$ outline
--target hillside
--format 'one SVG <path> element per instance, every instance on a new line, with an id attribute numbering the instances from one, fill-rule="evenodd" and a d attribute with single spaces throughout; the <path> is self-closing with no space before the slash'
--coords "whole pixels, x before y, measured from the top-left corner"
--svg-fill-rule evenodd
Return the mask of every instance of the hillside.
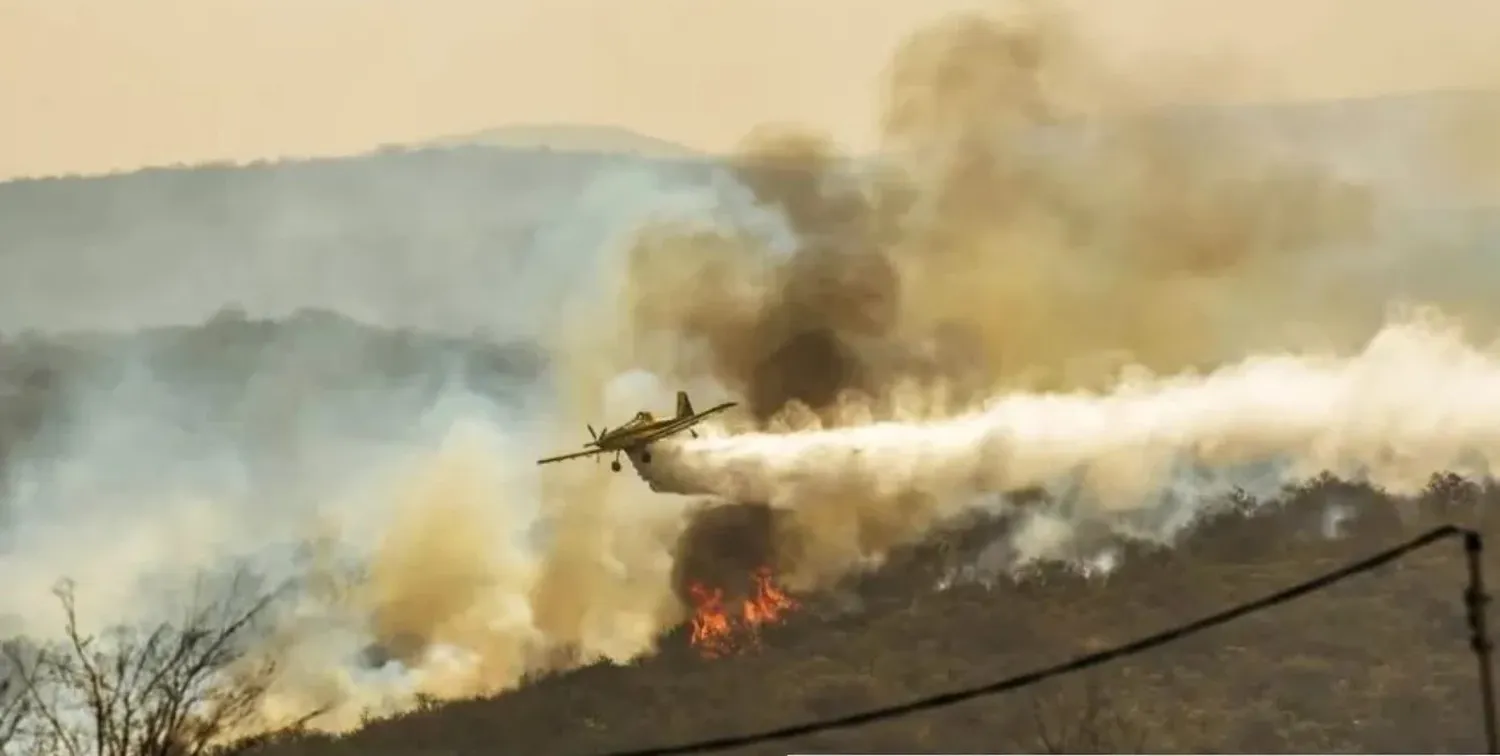
<path id="1" fill-rule="evenodd" d="M 9 483 L 18 454 L 45 459 L 58 443 L 77 440 L 72 431 L 81 426 L 98 435 L 113 421 L 138 423 L 137 436 L 121 439 L 122 446 L 154 447 L 168 442 L 161 436 L 187 438 L 197 449 L 224 443 L 260 459 L 268 467 L 299 464 L 297 440 L 311 422 L 345 435 L 398 439 L 411 432 L 408 424 L 447 391 L 458 385 L 501 406 L 546 378 L 547 362 L 535 346 L 374 327 L 327 311 L 300 310 L 284 320 L 254 320 L 231 308 L 203 325 L 155 328 L 134 332 L 81 332 L 43 337 L 32 335 L 0 339 L 0 483 Z M 103 394 L 114 394 L 114 401 L 136 416 L 98 418 L 89 415 L 89 403 Z M 0 525 L 14 506 L 8 495 L 0 500 Z M 183 474 L 203 461 L 187 456 L 181 462 Z M 11 534 L 0 527 L 0 541 Z"/>
<path id="2" fill-rule="evenodd" d="M 1500 533 L 1488 511 L 1500 501 L 1500 490 L 1439 481 L 1422 501 L 1395 501 L 1361 487 L 1324 480 L 1307 485 L 1249 520 L 1233 514 L 1207 524 L 1174 550 L 1132 548 L 1112 575 L 1091 579 L 1052 569 L 1013 579 L 936 587 L 1005 523 L 981 523 L 907 553 L 838 595 L 801 597 L 804 604 L 784 625 L 766 630 L 761 647 L 724 659 L 700 659 L 679 632 L 662 640 L 662 652 L 627 666 L 600 665 L 550 677 L 494 699 L 455 703 L 371 724 L 348 737 L 292 736 L 251 751 L 268 756 L 527 753 L 584 755 L 680 744 L 837 716 L 1014 675 L 1147 635 L 1308 579 L 1444 521 L 1480 522 L 1491 538 Z M 885 722 L 728 751 L 746 754 L 892 752 L 1269 752 L 1273 753 L 1470 752 L 1483 747 L 1474 658 L 1466 644 L 1461 546 L 1449 541 L 1330 589 L 1150 652 L 1023 690 Z M 1356 514 L 1330 533 L 1331 500 Z M 726 510 L 745 528 L 762 519 L 747 511 Z M 1492 546 L 1486 561 L 1491 575 L 1500 563 Z"/>
<path id="3" fill-rule="evenodd" d="M 461 148 L 393 151 L 350 159 L 157 169 L 97 178 L 62 178 L 0 183 L 0 280 L 19 282 L 0 302 L 0 332 L 126 328 L 200 322 L 225 305 L 238 305 L 254 316 L 283 317 L 302 307 L 324 308 L 378 324 L 467 333 L 478 327 L 524 332 L 536 326 L 521 313 L 495 307 L 495 299 L 520 291 L 554 295 L 568 280 L 556 271 L 542 271 L 519 289 L 505 287 L 529 258 L 583 255 L 560 224 L 566 216 L 592 211 L 578 204 L 606 200 L 587 194 L 593 181 L 639 166 L 639 158 L 470 146 Z M 692 163 L 652 163 L 657 175 L 702 175 L 702 167 Z"/>

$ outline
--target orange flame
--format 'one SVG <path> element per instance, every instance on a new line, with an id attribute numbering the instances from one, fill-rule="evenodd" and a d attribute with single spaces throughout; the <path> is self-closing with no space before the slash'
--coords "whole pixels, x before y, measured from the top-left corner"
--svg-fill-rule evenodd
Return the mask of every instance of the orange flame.
<path id="1" fill-rule="evenodd" d="M 761 568 L 753 574 L 755 588 L 752 595 L 740 601 L 737 606 L 726 606 L 723 591 L 695 583 L 689 586 L 689 596 L 695 608 L 691 622 L 690 642 L 706 658 L 717 658 L 734 652 L 742 646 L 759 646 L 759 627 L 781 621 L 787 612 L 797 607 L 796 603 L 775 585 L 768 568 Z"/>

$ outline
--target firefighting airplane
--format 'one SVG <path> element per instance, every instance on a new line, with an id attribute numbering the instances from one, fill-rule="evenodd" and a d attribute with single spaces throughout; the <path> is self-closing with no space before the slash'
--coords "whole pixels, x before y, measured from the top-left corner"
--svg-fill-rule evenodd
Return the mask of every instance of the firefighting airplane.
<path id="1" fill-rule="evenodd" d="M 584 444 L 587 450 L 538 460 L 539 465 L 573 459 L 614 453 L 610 469 L 615 472 L 621 471 L 620 453 L 632 456 L 639 451 L 641 463 L 649 464 L 651 459 L 649 446 L 652 442 L 686 430 L 695 438 L 699 435 L 691 428 L 711 416 L 736 406 L 736 402 L 723 403 L 701 412 L 695 412 L 685 391 L 677 391 L 676 416 L 658 420 L 648 411 L 638 412 L 633 419 L 615 429 L 604 428 L 596 433 L 591 425 L 586 426 L 593 440 Z"/>

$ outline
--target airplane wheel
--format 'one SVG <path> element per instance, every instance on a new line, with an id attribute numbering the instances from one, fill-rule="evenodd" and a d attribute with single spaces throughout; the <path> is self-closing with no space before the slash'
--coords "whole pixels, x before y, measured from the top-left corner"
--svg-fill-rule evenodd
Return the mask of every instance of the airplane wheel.
<path id="1" fill-rule="evenodd" d="M 617 460 L 611 461 L 611 468 L 613 472 L 620 472 L 622 468 L 621 463 Z"/>
<path id="2" fill-rule="evenodd" d="M 641 457 L 643 464 L 649 464 L 651 460 L 651 455 L 649 451 L 643 451 Z"/>

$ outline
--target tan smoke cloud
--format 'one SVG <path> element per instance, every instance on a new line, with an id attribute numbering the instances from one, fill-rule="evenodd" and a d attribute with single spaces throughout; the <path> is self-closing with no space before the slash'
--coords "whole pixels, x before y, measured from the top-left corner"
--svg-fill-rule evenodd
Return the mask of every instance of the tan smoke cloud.
<path id="1" fill-rule="evenodd" d="M 282 661 L 283 674 L 260 712 L 270 727 L 284 725 L 326 707 L 308 726 L 342 732 L 359 726 L 366 717 L 409 710 L 422 698 L 446 700 L 499 693 L 539 674 L 604 659 L 622 663 L 654 649 L 662 631 L 682 621 L 684 612 L 674 587 L 674 555 L 686 512 L 680 507 L 665 507 L 635 479 L 583 467 L 548 480 L 536 518 L 526 517 L 516 469 L 530 459 L 504 461 L 514 449 L 497 443 L 499 428 L 458 427 L 440 448 L 413 461 L 394 488 L 394 509 L 372 554 L 353 572 L 331 559 L 308 578 L 303 610 L 278 623 L 278 634 L 260 650 Z M 356 640 L 340 639 L 344 622 Z M 324 545 L 332 555 L 339 547 L 332 541 Z"/>
<path id="2" fill-rule="evenodd" d="M 603 658 L 625 661 L 652 647 L 659 631 L 681 619 L 681 609 L 670 589 L 671 550 L 680 525 L 680 512 L 653 507 L 630 481 L 587 469 L 543 491 L 541 521 L 549 536 L 534 556 L 515 544 L 516 529 L 497 522 L 506 510 L 503 490 L 485 471 L 494 469 L 494 459 L 451 448 L 426 469 L 372 565 L 367 597 L 379 639 L 402 659 L 420 668 L 421 653 L 439 645 L 466 649 L 479 661 L 463 678 L 432 681 L 423 692 L 444 697 L 490 692 L 516 685 L 524 675 L 565 663 Z"/>
<path id="3" fill-rule="evenodd" d="M 510 530 L 503 521 L 509 511 L 499 499 L 506 481 L 497 479 L 493 462 L 467 449 L 449 449 L 419 470 L 408 491 L 401 496 L 396 516 L 376 551 L 363 592 L 375 638 L 394 659 L 418 668 L 432 647 L 439 644 L 481 650 L 482 667 L 474 672 L 478 679 L 457 684 L 511 683 L 527 670 L 531 649 L 539 638 L 526 606 L 503 606 L 499 602 L 526 593 L 536 578 L 530 566 L 503 543 Z M 452 693 L 450 680 L 431 682 L 432 694 Z"/>

